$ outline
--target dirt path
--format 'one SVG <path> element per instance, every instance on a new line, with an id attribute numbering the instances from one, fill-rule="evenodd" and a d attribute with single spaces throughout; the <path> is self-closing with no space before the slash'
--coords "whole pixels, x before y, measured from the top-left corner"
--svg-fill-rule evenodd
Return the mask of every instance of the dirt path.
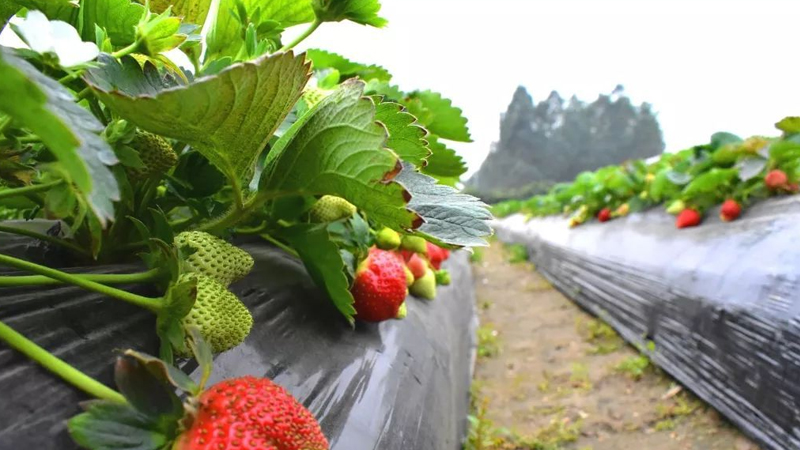
<path id="1" fill-rule="evenodd" d="M 648 360 L 622 341 L 611 328 L 585 313 L 557 291 L 527 263 L 510 264 L 516 252 L 496 242 L 473 264 L 481 319 L 479 358 L 473 389 L 473 413 L 469 450 L 522 449 L 549 450 L 613 450 L 632 449 L 667 450 L 758 450 L 757 446 L 743 436 L 715 412 L 651 365 Z"/>

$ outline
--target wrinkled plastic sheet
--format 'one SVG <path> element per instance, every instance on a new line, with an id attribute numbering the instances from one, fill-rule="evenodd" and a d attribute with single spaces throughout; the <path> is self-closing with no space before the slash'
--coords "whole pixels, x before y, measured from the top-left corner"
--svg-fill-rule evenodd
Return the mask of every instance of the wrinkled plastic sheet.
<path id="1" fill-rule="evenodd" d="M 252 274 L 231 287 L 251 310 L 256 324 L 243 345 L 215 357 L 212 383 L 231 377 L 252 375 L 268 377 L 285 387 L 317 417 L 334 450 L 403 449 L 433 450 L 460 449 L 466 431 L 476 320 L 471 272 L 465 252 L 457 252 L 446 264 L 452 275 L 452 285 L 440 288 L 438 297 L 431 302 L 409 298 L 407 319 L 376 324 L 359 324 L 352 330 L 321 291 L 316 288 L 299 261 L 263 243 L 250 242 L 242 245 L 257 261 Z M 154 317 L 142 309 L 73 287 L 54 286 L 34 288 L 0 288 L 0 320 L 66 361 L 108 385 L 113 387 L 113 362 L 118 350 L 129 348 L 157 354 Z M 66 431 L 65 420 L 80 412 L 79 403 L 88 397 L 0 342 L 0 450 L 76 449 Z M 35 260 L 59 261 L 58 254 L 49 254 L 25 241 L 0 234 L 0 252 Z M 136 266 L 115 266 L 91 269 L 94 273 L 135 271 Z M 158 295 L 146 288 L 130 286 L 131 291 L 146 295 Z M 183 364 L 187 372 L 196 372 L 196 366 Z M 11 273 L 1 267 L 0 273 Z"/>
<path id="2" fill-rule="evenodd" d="M 709 211 L 701 227 L 676 230 L 673 217 L 658 209 L 603 223 L 592 222 L 570 230 L 564 217 L 535 218 L 527 223 L 522 215 L 511 216 L 495 224 L 499 238 L 506 242 L 524 244 L 537 268 L 562 292 L 590 312 L 609 322 L 627 341 L 641 346 L 650 339 L 655 343 L 654 362 L 727 417 L 767 449 L 800 449 L 800 200 L 791 197 L 766 201 L 752 207 L 738 220 L 727 224 L 718 219 L 718 210 Z"/>

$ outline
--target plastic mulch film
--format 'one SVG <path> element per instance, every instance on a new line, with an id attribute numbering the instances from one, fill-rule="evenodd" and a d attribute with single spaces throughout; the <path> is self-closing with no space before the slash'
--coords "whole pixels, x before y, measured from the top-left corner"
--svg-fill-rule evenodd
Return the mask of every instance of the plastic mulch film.
<path id="1" fill-rule="evenodd" d="M 243 345 L 217 356 L 211 383 L 227 378 L 245 375 L 266 376 L 285 387 L 317 417 L 334 450 L 378 449 L 459 450 L 466 432 L 475 323 L 474 294 L 470 269 L 465 252 L 456 252 L 446 266 L 452 274 L 452 285 L 440 288 L 434 302 L 408 298 L 408 318 L 375 324 L 358 324 L 352 330 L 322 293 L 314 285 L 299 261 L 260 242 L 241 245 L 257 260 L 252 274 L 231 287 L 254 314 L 255 326 Z M 56 355 L 108 385 L 113 386 L 113 363 L 117 350 L 131 348 L 157 355 L 154 317 L 144 310 L 79 289 L 62 285 L 33 288 L 0 288 L 0 320 Z M 4 344 L 0 346 L 0 449 L 76 449 L 67 433 L 65 420 L 81 411 L 78 403 L 89 398 Z M 0 234 L 0 252 L 42 262 L 42 255 L 51 263 L 57 255 L 46 255 L 28 242 Z M 94 273 L 133 271 L 135 266 L 91 268 Z M 140 287 L 132 291 L 148 295 L 158 295 Z M 197 367 L 182 367 L 190 373 Z"/>
<path id="2" fill-rule="evenodd" d="M 592 313 L 609 322 L 626 340 L 640 346 L 651 340 L 655 345 L 652 360 L 768 449 L 800 449 L 800 267 L 800 200 L 790 197 L 766 201 L 752 207 L 737 221 L 726 223 L 719 220 L 717 210 L 709 211 L 700 227 L 679 230 L 674 227 L 674 217 L 658 209 L 601 224 L 594 221 L 570 230 L 566 219 L 560 217 L 538 218 L 527 222 L 520 214 L 495 223 L 500 240 L 526 245 L 538 270 L 566 295 Z"/>

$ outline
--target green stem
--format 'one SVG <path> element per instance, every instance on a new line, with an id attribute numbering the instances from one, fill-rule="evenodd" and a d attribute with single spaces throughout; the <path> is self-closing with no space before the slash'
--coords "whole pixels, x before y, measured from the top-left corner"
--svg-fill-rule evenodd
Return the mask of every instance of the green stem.
<path id="1" fill-rule="evenodd" d="M 280 248 L 286 252 L 300 259 L 300 257 L 297 251 L 267 234 L 262 234 L 261 237 Z"/>
<path id="2" fill-rule="evenodd" d="M 76 71 L 74 72 L 68 73 L 68 74 L 58 80 L 59 83 L 64 84 L 65 84 L 71 81 L 80 77 L 82 73 L 82 71 Z"/>
<path id="3" fill-rule="evenodd" d="M 162 272 L 157 269 L 153 269 L 146 272 L 127 274 L 73 274 L 85 280 L 107 285 L 122 284 L 147 283 L 158 279 Z M 0 287 L 23 286 L 35 286 L 61 284 L 61 281 L 48 277 L 40 275 L 32 275 L 30 276 L 0 276 Z"/>
<path id="4" fill-rule="evenodd" d="M 83 248 L 77 245 L 57 237 L 39 233 L 29 230 L 21 228 L 11 227 L 0 224 L 0 232 L 4 233 L 15 234 L 32 238 L 57 245 L 70 250 L 80 255 L 87 257 L 91 256 L 89 252 Z"/>
<path id="5" fill-rule="evenodd" d="M 111 56 L 118 59 L 137 51 L 140 44 L 139 40 L 136 40 L 135 42 L 124 48 L 112 53 Z"/>
<path id="6" fill-rule="evenodd" d="M 280 193 L 259 191 L 256 195 L 252 196 L 241 208 L 232 208 L 222 216 L 218 218 L 200 225 L 197 229 L 200 231 L 212 232 L 221 231 L 234 226 L 238 223 L 248 218 L 251 214 L 270 200 L 276 198 L 286 195 L 291 195 L 294 193 Z"/>
<path id="7" fill-rule="evenodd" d="M 238 227 L 234 230 L 236 234 L 245 235 L 257 235 L 262 233 L 266 229 L 267 225 L 266 221 L 263 221 L 262 223 L 254 227 L 246 228 L 248 227 Z"/>
<path id="8" fill-rule="evenodd" d="M 143 183 L 141 201 L 136 211 L 136 217 L 142 217 L 147 210 L 149 204 L 153 199 L 157 193 L 157 189 L 160 183 L 160 179 L 154 178 L 150 178 Z"/>
<path id="9" fill-rule="evenodd" d="M 63 179 L 58 181 L 28 186 L 20 188 L 9 189 L 0 191 L 0 200 L 2 200 L 13 197 L 32 193 L 36 193 L 48 190 L 52 188 L 60 185 L 64 183 Z"/>
<path id="10" fill-rule="evenodd" d="M 86 289 L 95 292 L 113 297 L 147 309 L 158 314 L 163 305 L 160 299 L 145 297 L 122 290 L 111 287 L 51 268 L 26 261 L 6 255 L 0 254 L 0 264 L 35 273 Z"/>
<path id="11" fill-rule="evenodd" d="M 10 346 L 74 386 L 95 397 L 106 400 L 122 403 L 126 403 L 125 398 L 119 393 L 92 378 L 63 361 L 1 322 L 0 323 L 0 340 L 4 341 Z"/>
<path id="12" fill-rule="evenodd" d="M 89 94 L 92 93 L 91 88 L 87 87 L 77 93 L 76 96 L 77 101 L 80 101 L 88 98 Z"/>
<path id="13" fill-rule="evenodd" d="M 0 135 L 4 134 L 4 133 L 10 126 L 12 122 L 12 121 L 11 117 L 7 117 L 3 119 L 0 119 Z"/>
<path id="14" fill-rule="evenodd" d="M 307 29 L 293 41 L 282 48 L 278 51 L 285 52 L 293 48 L 299 44 L 313 33 L 322 23 L 319 19 L 315 19 Z"/>

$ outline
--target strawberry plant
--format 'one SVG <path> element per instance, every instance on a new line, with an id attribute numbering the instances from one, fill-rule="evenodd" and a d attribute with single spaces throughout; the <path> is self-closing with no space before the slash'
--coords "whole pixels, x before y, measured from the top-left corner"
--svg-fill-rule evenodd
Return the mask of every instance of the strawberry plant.
<path id="1" fill-rule="evenodd" d="M 394 264 L 385 289 L 390 302 L 370 313 L 358 309 L 363 297 L 361 278 L 377 252 L 402 247 L 425 257 L 425 298 L 435 292 L 435 272 L 448 255 L 446 249 L 485 245 L 491 215 L 484 203 L 453 188 L 467 167 L 446 142 L 471 140 L 466 120 L 449 99 L 429 90 L 401 91 L 384 67 L 359 63 L 319 48 L 298 53 L 293 49 L 311 34 L 335 22 L 348 21 L 376 28 L 386 25 L 377 0 L 219 0 L 191 0 L 173 3 L 163 0 L 11 0 L 0 6 L 0 29 L 20 39 L 20 48 L 0 47 L 0 216 L 0 232 L 24 235 L 64 251 L 76 266 L 125 262 L 140 256 L 147 270 L 122 275 L 69 273 L 0 253 L 0 263 L 25 273 L 0 277 L 1 287 L 70 284 L 146 308 L 157 316 L 155 332 L 161 337 L 160 355 L 166 362 L 191 353 L 187 330 L 196 328 L 213 352 L 222 352 L 243 342 L 253 325 L 252 315 L 227 286 L 248 274 L 254 263 L 249 254 L 229 243 L 234 236 L 255 235 L 299 258 L 348 323 L 358 317 L 378 321 L 404 314 L 407 271 L 399 252 L 383 258 L 382 265 Z M 153 283 L 164 295 L 144 298 L 113 286 L 134 283 Z M 58 221 L 46 235 L 30 230 L 22 221 L 37 218 Z M 283 32 L 294 25 L 305 28 L 292 42 L 284 42 Z M 90 440 L 78 441 L 90 448 L 101 448 Z"/>
<path id="2" fill-rule="evenodd" d="M 493 212 L 500 217 L 522 211 L 532 217 L 565 214 L 570 216 L 570 226 L 577 226 L 594 217 L 603 222 L 660 204 L 671 214 L 678 215 L 687 211 L 675 224 L 680 228 L 699 225 L 704 212 L 715 205 L 722 205 L 721 217 L 726 221 L 736 220 L 746 206 L 757 200 L 770 196 L 798 193 L 800 177 L 800 119 L 789 116 L 775 125 L 784 134 L 776 138 L 756 136 L 744 140 L 730 133 L 715 133 L 708 144 L 699 145 L 676 153 L 666 153 L 654 162 L 633 161 L 580 174 L 572 183 L 558 183 L 545 195 L 537 196 L 525 201 L 509 201 L 493 206 Z"/>

